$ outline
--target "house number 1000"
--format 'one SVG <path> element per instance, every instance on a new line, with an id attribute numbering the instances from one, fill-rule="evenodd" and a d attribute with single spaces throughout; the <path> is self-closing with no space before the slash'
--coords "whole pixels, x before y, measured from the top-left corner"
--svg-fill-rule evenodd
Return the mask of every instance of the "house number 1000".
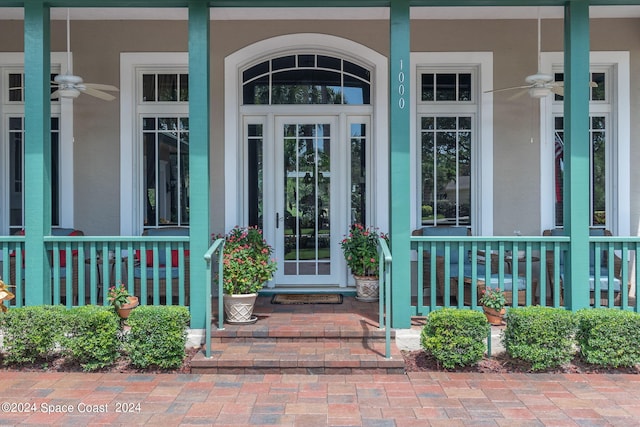
<path id="1" fill-rule="evenodd" d="M 400 109 L 404 109 L 405 107 L 405 97 L 404 99 L 405 91 L 405 85 L 404 87 L 405 75 L 403 69 L 403 60 L 400 60 L 400 70 L 398 74 L 398 82 L 399 84 L 398 89 L 398 93 L 400 97 L 398 101 L 398 105 Z"/>

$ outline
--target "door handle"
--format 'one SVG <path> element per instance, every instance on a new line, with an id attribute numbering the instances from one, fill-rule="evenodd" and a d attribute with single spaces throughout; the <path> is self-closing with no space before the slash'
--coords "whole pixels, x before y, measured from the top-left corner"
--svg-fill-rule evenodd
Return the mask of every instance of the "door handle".
<path id="1" fill-rule="evenodd" d="M 278 211 L 276 214 L 276 228 L 279 228 L 279 224 L 280 222 L 279 218 L 280 216 Z"/>

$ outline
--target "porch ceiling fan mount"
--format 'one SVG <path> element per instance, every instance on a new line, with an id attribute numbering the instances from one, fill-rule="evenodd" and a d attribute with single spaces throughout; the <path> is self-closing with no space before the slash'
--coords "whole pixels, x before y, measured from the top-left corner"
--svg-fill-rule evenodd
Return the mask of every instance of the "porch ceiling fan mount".
<path id="1" fill-rule="evenodd" d="M 119 92 L 118 88 L 112 85 L 92 83 L 84 83 L 82 77 L 73 74 L 71 61 L 70 40 L 70 12 L 67 8 L 66 28 L 67 46 L 67 69 L 66 73 L 55 76 L 51 85 L 57 89 L 51 95 L 51 99 L 63 98 L 72 99 L 76 98 L 82 93 L 109 101 L 114 100 L 115 96 L 106 92 Z"/>
<path id="2" fill-rule="evenodd" d="M 541 72 L 541 24 L 540 11 L 538 7 L 537 26 L 537 59 L 538 69 L 537 73 L 530 75 L 525 78 L 525 85 L 502 88 L 487 91 L 484 93 L 491 93 L 514 90 L 519 90 L 520 92 L 516 93 L 513 98 L 517 97 L 528 92 L 529 96 L 536 99 L 543 98 L 553 93 L 557 95 L 564 96 L 564 81 L 554 81 L 554 76 Z M 590 87 L 597 87 L 596 82 L 589 82 Z"/>

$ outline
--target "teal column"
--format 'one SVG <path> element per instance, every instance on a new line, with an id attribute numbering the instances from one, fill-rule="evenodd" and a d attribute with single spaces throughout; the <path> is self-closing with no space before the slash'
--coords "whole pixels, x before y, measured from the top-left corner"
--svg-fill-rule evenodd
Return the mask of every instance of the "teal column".
<path id="1" fill-rule="evenodd" d="M 409 0 L 391 0 L 390 9 L 390 113 L 389 121 L 390 136 L 390 241 L 393 260 L 392 273 L 392 328 L 410 328 L 411 289 L 410 236 L 411 232 L 410 213 L 407 207 L 411 198 L 410 189 L 410 108 L 409 104 L 410 82 L 410 9 Z"/>
<path id="2" fill-rule="evenodd" d="M 26 305 L 51 304 L 50 267 L 44 244 L 43 236 L 50 234 L 51 222 L 51 192 L 50 107 L 50 10 L 47 4 L 39 0 L 26 0 L 24 5 L 25 121 L 24 170 L 25 224 L 25 289 Z"/>
<path id="3" fill-rule="evenodd" d="M 210 62 L 210 26 L 208 2 L 204 0 L 190 0 L 189 5 L 189 86 L 190 166 L 190 255 L 191 328 L 205 328 L 206 304 L 212 303 L 203 298 L 206 282 L 206 265 L 203 257 L 210 245 L 209 213 L 210 209 L 210 178 L 209 155 L 210 134 L 209 129 L 210 105 L 210 86 L 209 82 Z"/>
<path id="4" fill-rule="evenodd" d="M 564 290 L 566 307 L 572 311 L 589 306 L 589 240 L 590 208 L 589 197 L 590 167 L 589 128 L 589 52 L 590 48 L 589 25 L 589 6 L 587 0 L 567 2 L 565 9 L 565 76 L 564 119 L 565 141 L 564 222 L 565 232 L 571 239 L 569 252 L 565 262 Z"/>

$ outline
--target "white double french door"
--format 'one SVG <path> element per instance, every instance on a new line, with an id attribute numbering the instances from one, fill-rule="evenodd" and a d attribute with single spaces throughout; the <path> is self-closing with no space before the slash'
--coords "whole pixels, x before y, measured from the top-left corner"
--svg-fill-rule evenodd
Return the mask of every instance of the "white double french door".
<path id="1" fill-rule="evenodd" d="M 338 285 L 344 275 L 339 242 L 345 227 L 346 205 L 339 195 L 345 193 L 340 187 L 344 173 L 340 160 L 338 116 L 289 117 L 279 116 L 274 118 L 273 188 L 272 197 L 274 217 L 271 224 L 265 222 L 265 232 L 274 236 L 276 258 L 279 264 L 275 279 L 275 285 Z"/>
<path id="2" fill-rule="evenodd" d="M 245 142 L 243 222 L 261 228 L 268 243 L 273 246 L 278 267 L 275 277 L 267 286 L 286 289 L 301 288 L 305 290 L 348 286 L 348 274 L 340 243 L 348 231 L 350 222 L 367 223 L 371 206 L 367 190 L 369 183 L 367 165 L 370 161 L 370 115 L 337 113 L 339 114 L 283 114 L 247 115 L 243 118 Z"/>

